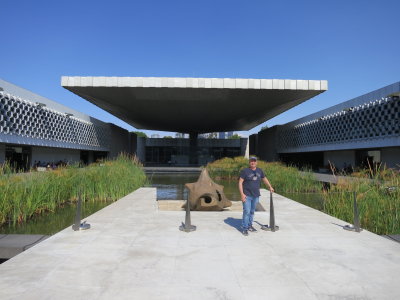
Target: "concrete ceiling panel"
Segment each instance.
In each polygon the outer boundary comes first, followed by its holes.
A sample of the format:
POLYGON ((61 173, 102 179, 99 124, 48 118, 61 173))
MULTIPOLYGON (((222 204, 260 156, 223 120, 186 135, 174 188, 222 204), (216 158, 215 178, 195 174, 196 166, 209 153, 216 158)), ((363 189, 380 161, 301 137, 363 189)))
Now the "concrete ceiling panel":
POLYGON ((184 132, 206 132, 248 130, 305 101, 327 90, 327 81, 309 80, 255 79, 207 78, 170 78, 142 77, 62 77, 61 84, 65 88, 139 129, 184 132))

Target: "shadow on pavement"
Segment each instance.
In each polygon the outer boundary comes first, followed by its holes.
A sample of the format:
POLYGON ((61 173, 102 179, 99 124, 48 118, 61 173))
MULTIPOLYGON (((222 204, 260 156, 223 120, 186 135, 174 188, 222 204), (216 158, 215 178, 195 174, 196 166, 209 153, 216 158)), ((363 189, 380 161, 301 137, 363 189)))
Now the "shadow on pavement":
POLYGON ((229 217, 224 220, 225 224, 226 224, 236 229, 241 232, 241 228, 242 220, 241 218, 238 219, 236 218, 229 217))
POLYGON ((335 223, 331 222, 331 224, 344 228, 346 226, 342 225, 335 223))
POLYGON ((257 221, 255 221, 253 222, 257 224, 261 227, 265 227, 264 226, 268 227, 268 224, 263 224, 257 221))

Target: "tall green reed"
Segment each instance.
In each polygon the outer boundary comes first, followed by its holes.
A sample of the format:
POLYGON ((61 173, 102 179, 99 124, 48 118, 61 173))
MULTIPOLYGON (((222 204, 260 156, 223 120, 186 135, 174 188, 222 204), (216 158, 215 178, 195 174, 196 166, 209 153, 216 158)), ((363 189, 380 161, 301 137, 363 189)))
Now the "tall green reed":
POLYGON ((325 204, 325 209, 326 213, 351 223, 353 220, 353 192, 356 192, 357 198, 357 202, 360 213, 360 222, 362 227, 375 233, 380 234, 400 234, 400 175, 396 170, 388 171, 386 168, 385 173, 391 172, 391 177, 386 174, 377 174, 375 178, 386 178, 386 180, 371 180, 367 181, 363 180, 356 181, 352 180, 339 180, 337 184, 331 186, 331 190, 324 194, 325 204))
POLYGON ((58 207, 68 202, 73 202, 77 200, 79 193, 85 201, 111 201, 116 200, 135 190, 146 182, 146 177, 137 158, 122 154, 114 160, 107 160, 81 168, 76 165, 45 172, 33 172, 26 174, 16 174, 11 172, 7 165, 0 167, 0 225, 9 222, 13 223, 24 222, 35 214, 39 214, 45 211, 53 211, 58 207))

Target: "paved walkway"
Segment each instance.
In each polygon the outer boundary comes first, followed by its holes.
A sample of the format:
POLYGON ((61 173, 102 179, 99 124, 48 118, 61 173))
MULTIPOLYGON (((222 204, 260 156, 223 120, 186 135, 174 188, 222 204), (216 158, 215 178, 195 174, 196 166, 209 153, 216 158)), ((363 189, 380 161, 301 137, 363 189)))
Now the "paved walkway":
MULTIPOLYGON (((276 220, 281 229, 277 232, 258 232, 245 237, 237 230, 241 217, 241 212, 192 212, 192 223, 198 227, 196 232, 189 233, 179 232, 178 227, 184 219, 184 212, 158 211, 156 203, 156 190, 152 188, 142 188, 87 218, 92 227, 89 231, 75 232, 68 228, 0 265, 0 299, 146 299, 252 299, 400 299, 400 244, 366 231, 360 233, 348 232, 342 229, 344 222, 280 196, 275 197, 276 220)), ((268 212, 258 212, 255 219, 261 223, 268 223, 268 212)), ((268 193, 263 193, 262 201, 267 208, 268 193)))
MULTIPOLYGON (((373 182, 374 180, 366 178, 361 178, 349 176, 336 175, 321 173, 312 172, 314 173, 312 173, 315 178, 315 180, 322 182, 326 182, 336 184, 340 181, 344 182, 345 181, 362 181, 373 182)), ((300 174, 304 175, 309 173, 300 171, 300 174)))

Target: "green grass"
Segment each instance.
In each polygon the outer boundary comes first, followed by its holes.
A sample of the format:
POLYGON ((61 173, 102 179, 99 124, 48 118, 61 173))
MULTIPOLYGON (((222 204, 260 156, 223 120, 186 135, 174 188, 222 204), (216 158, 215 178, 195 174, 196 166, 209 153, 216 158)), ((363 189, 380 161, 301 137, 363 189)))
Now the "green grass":
POLYGON ((146 181, 146 177, 137 158, 125 155, 121 155, 113 160, 108 160, 81 168, 76 165, 45 172, 34 172, 22 174, 13 173, 7 165, 3 165, 0 169, 0 226, 5 223, 20 223, 25 221, 34 215, 39 214, 45 211, 53 211, 58 207, 64 203, 77 201, 80 192, 82 196, 82 200, 87 201, 114 201, 124 196, 142 186, 146 181))
MULTIPOLYGON (((340 181, 335 185, 331 185, 331 189, 323 192, 321 183, 314 180, 311 172, 305 172, 305 175, 300 174, 296 168, 288 167, 281 163, 276 162, 268 163, 259 160, 258 165, 265 173, 275 190, 275 192, 283 195, 296 193, 300 196, 310 193, 320 194, 323 202, 324 212, 352 224, 353 220, 353 195, 356 191, 358 205, 360 213, 360 221, 363 228, 378 234, 400 234, 400 172, 395 170, 379 167, 372 168, 354 174, 354 176, 364 179, 372 178, 374 180, 350 180, 340 181)), ((224 179, 237 180, 240 170, 248 166, 248 160, 242 157, 235 158, 225 158, 206 165, 210 175, 214 179, 224 179)))

